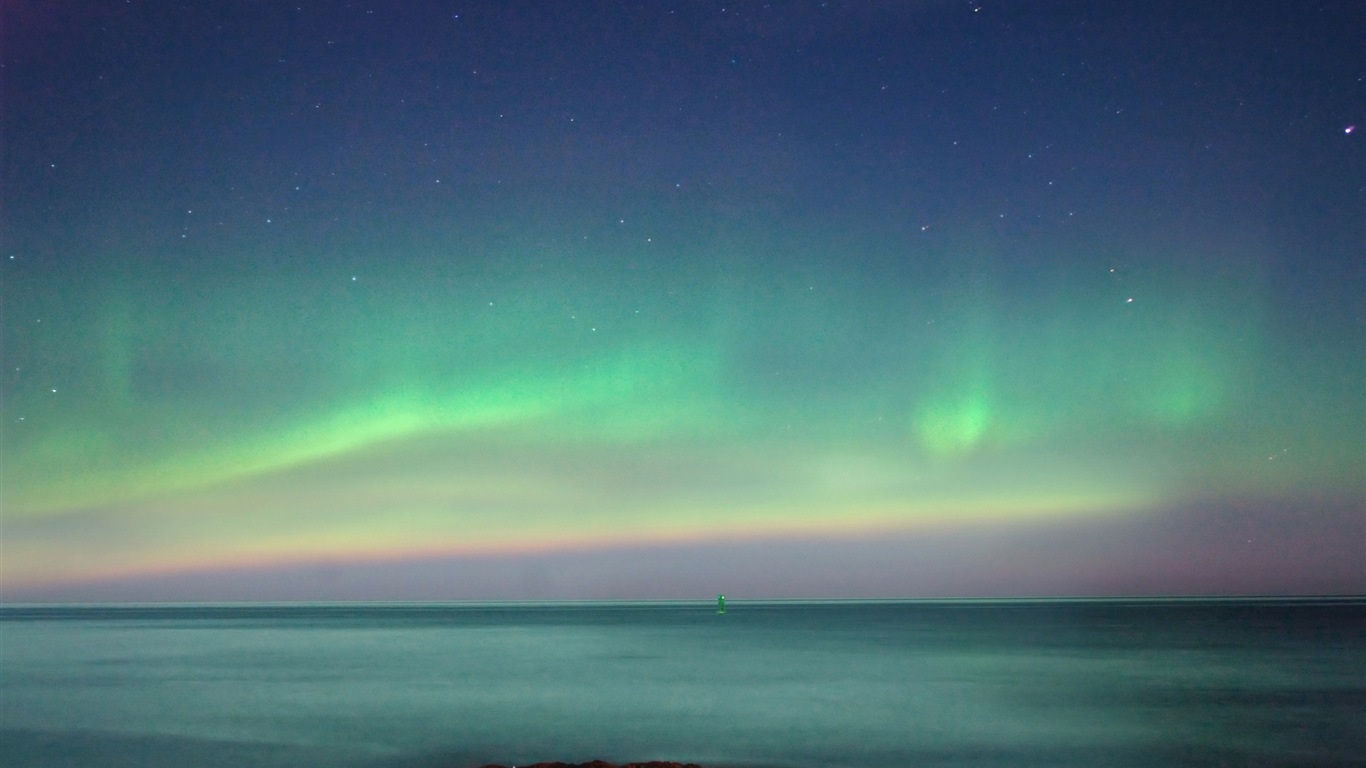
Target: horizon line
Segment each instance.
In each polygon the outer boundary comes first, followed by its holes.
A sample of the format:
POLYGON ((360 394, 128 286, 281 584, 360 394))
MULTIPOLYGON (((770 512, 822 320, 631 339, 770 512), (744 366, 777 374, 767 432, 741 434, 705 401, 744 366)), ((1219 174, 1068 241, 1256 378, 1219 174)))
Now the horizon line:
MULTIPOLYGON (((8 602, 0 598, 0 612, 18 609, 52 609, 223 608, 246 607, 277 608, 312 607, 440 607, 463 608, 499 607, 684 606, 715 606, 715 596, 703 598, 634 599, 422 600, 327 600, 305 601, 271 600, 155 601, 80 601, 8 602)), ((726 594, 727 606, 874 604, 1003 604, 1058 603, 1177 603, 1220 602, 1231 603, 1366 602, 1366 593, 1333 594, 1238 595, 1234 594, 1089 596, 1085 595, 1049 596, 791 598, 738 598, 726 594)))

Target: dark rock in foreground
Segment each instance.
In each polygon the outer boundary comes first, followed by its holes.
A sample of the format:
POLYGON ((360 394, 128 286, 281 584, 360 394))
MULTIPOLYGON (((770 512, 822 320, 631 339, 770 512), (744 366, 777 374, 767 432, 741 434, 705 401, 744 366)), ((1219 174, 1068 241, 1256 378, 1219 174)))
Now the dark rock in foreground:
POLYGON ((599 760, 595 760, 590 762, 574 764, 561 762, 543 762, 530 765, 513 767, 493 764, 487 765, 482 768, 702 768, 698 764, 656 761, 639 763, 613 764, 599 760))

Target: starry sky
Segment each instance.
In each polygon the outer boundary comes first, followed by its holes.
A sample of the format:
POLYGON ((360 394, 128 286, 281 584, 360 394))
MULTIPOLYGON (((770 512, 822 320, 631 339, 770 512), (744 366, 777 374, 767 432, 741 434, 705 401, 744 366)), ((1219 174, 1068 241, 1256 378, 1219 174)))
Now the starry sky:
POLYGON ((0 592, 6 600, 540 599, 1274 594, 1366 593, 1366 6, 1354 1, 1272 0, 632 2, 14 1, 0 9, 2 53, 0 592))

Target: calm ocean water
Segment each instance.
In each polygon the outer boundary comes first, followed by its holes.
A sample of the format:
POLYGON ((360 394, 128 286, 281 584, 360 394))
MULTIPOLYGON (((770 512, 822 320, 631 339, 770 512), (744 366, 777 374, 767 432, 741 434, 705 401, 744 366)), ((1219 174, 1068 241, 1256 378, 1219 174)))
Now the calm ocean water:
POLYGON ((710 767, 923 766, 1366 766, 1366 601, 730 603, 725 616, 704 604, 163 606, 0 608, 0 764, 7 766, 363 766, 371 768, 464 768, 490 762, 680 759, 710 767))

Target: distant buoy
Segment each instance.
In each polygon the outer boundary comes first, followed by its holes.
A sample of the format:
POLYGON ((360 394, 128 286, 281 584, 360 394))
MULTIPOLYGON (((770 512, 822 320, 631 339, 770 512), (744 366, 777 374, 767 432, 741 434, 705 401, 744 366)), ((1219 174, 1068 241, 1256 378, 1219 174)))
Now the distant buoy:
POLYGON ((723 614, 726 612, 725 605, 725 596, 722 594, 718 594, 717 599, 717 614, 723 614))

